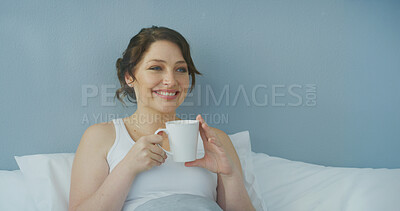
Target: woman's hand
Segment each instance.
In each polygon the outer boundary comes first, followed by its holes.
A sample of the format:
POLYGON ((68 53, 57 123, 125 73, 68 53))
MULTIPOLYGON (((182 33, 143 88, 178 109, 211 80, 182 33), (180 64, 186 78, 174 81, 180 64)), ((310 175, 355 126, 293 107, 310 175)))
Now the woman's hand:
POLYGON ((208 125, 199 114, 196 118, 199 122, 199 128, 201 137, 202 137, 205 153, 204 157, 200 159, 193 161, 184 163, 186 167, 201 167, 218 174, 226 175, 227 176, 232 176, 234 167, 232 160, 229 156, 226 149, 217 135, 208 125))
POLYGON ((155 144, 161 144, 163 137, 159 135, 147 135, 149 136, 144 136, 138 139, 132 147, 128 153, 125 158, 132 167, 133 174, 137 174, 141 172, 149 170, 155 166, 159 166, 164 163, 167 157, 166 153, 158 146, 155 144))

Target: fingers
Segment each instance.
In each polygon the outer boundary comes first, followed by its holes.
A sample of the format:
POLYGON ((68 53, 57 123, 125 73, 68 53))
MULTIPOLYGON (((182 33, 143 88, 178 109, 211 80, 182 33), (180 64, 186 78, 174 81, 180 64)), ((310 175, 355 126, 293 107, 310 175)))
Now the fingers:
POLYGON ((211 130, 211 129, 205 121, 201 116, 202 115, 198 115, 196 119, 197 120, 200 122, 201 128, 203 128, 206 133, 206 135, 215 135, 214 131, 211 130))
POLYGON ((161 162, 157 162, 159 161, 152 160, 154 164, 155 165, 159 166, 163 163, 161 162))
POLYGON ((198 120, 200 124, 200 133, 203 140, 209 140, 209 138, 215 138, 216 136, 216 135, 215 131, 212 130, 205 121, 200 114, 196 117, 196 120, 198 120))
POLYGON ((200 134, 202 138, 205 143, 211 143, 219 147, 221 147, 223 146, 221 142, 220 142, 216 133, 212 128, 208 126, 208 125, 201 116, 202 115, 198 115, 196 118, 200 123, 200 134))
POLYGON ((216 135, 214 131, 209 127, 207 123, 204 122, 202 125, 202 129, 203 128, 205 133, 207 137, 215 137, 216 135))
POLYGON ((162 163, 166 160, 160 155, 155 153, 154 153, 149 149, 143 149, 143 151, 141 153, 141 157, 147 159, 151 158, 149 159, 162 163))
POLYGON ((161 146, 156 145, 153 145, 149 146, 149 147, 152 152, 161 156, 165 159, 167 158, 167 156, 165 152, 165 150, 164 152, 161 148, 161 146))
POLYGON ((203 159, 198 159, 194 161, 189 162, 185 162, 185 166, 188 167, 200 167, 204 168, 205 167, 204 164, 204 159, 202 158, 203 159))
POLYGON ((216 138, 212 137, 213 138, 209 138, 208 141, 209 142, 214 144, 219 147, 223 146, 221 144, 216 138))
POLYGON ((143 138, 143 141, 149 143, 154 144, 158 144, 162 143, 163 137, 161 135, 153 134, 154 135, 150 135, 141 137, 142 140, 143 138))
POLYGON ((136 143, 136 145, 140 145, 143 151, 144 150, 147 154, 147 150, 150 153, 159 155, 160 156, 165 159, 167 158, 166 153, 156 144, 161 144, 163 140, 163 137, 159 135, 153 134, 155 135, 150 135, 141 137, 136 143))
POLYGON ((151 159, 160 163, 164 163, 165 162, 165 158, 158 154, 154 153, 153 154, 150 150, 150 155, 151 159))
POLYGON ((196 117, 196 120, 200 121, 199 122, 199 130, 202 140, 207 140, 207 137, 205 133, 204 129, 202 125, 203 125, 204 119, 202 122, 202 118, 200 114, 196 117))

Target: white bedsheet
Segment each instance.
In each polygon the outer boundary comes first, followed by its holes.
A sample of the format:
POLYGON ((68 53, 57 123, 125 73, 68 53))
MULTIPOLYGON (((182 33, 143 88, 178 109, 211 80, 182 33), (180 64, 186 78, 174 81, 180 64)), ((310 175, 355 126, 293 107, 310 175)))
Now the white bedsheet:
MULTIPOLYGON (((345 168, 327 167, 292 161, 276 157, 272 157, 262 153, 252 153, 254 165, 255 174, 262 197, 267 205, 269 211, 306 211, 315 210, 328 211, 332 210, 365 211, 373 210, 400 211, 400 169, 377 169, 345 168)), ((33 201, 28 194, 20 170, 14 171, 0 171, 0 210, 14 211, 13 210, 33 211, 33 201)))
POLYGON ((23 180, 23 176, 20 170, 10 171, 6 171, 0 170, 0 211, 34 211, 35 209, 34 203, 32 198, 28 194, 27 188, 26 188, 23 180))
POLYGON ((359 168, 347 168, 327 167, 299 162, 292 161, 275 157, 271 157, 263 153, 253 153, 253 160, 255 169, 255 173, 261 192, 262 197, 267 205, 269 211, 308 211, 312 210, 331 211, 370 211, 400 211, 400 169, 381 169, 359 168))

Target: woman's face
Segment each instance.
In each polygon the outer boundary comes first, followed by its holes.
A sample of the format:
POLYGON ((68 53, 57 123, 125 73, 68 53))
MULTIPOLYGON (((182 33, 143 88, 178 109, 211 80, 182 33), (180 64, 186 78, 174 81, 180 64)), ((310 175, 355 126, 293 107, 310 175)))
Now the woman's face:
MULTIPOLYGON (((138 107, 145 107, 148 109, 152 109, 162 113, 167 113, 174 112, 182 103, 186 97, 189 84, 189 74, 187 65, 182 55, 180 48, 174 43, 167 41, 157 41, 152 43, 142 59, 138 64, 134 73, 136 79, 133 83, 138 105, 138 107)), ((128 85, 131 79, 128 75, 126 78, 128 85)))

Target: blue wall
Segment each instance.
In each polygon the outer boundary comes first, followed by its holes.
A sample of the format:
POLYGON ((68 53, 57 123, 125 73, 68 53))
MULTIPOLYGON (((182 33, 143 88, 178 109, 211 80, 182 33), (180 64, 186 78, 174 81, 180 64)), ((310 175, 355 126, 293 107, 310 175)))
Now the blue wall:
POLYGON ((0 4, 0 66, 1 126, 0 169, 18 169, 12 156, 42 153, 75 152, 84 131, 89 125, 132 114, 135 106, 123 107, 117 102, 114 106, 111 97, 118 85, 114 64, 127 45, 130 38, 142 28, 157 25, 170 27, 182 33, 190 41, 194 62, 204 75, 198 79, 198 85, 183 107, 178 110, 182 117, 202 113, 207 116, 210 124, 223 130, 229 134, 244 130, 250 130, 253 150, 290 159, 331 166, 400 168, 400 93, 400 3, 396 1, 361 0, 343 1, 277 1, 121 1, 117 2, 103 1, 21 1, 3 0, 0 4))

